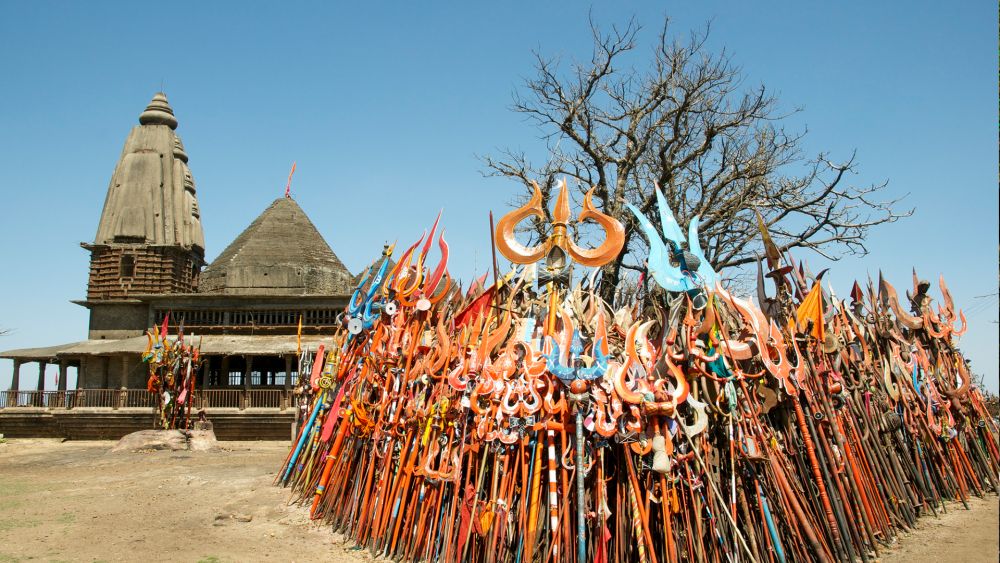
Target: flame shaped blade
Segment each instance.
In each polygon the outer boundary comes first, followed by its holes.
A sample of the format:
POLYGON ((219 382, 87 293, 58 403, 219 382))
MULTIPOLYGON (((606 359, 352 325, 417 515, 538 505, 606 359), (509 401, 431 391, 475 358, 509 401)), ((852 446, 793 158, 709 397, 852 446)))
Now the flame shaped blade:
POLYGON ((693 289, 690 282, 680 269, 670 264, 668 251, 659 234, 650 221, 632 204, 625 204, 636 218, 649 244, 649 254, 647 262, 651 277, 665 290, 678 292, 693 289))
POLYGON ((653 189, 656 196, 663 234, 669 240, 675 244, 678 249, 681 245, 684 237, 682 230, 659 187, 653 189))
POLYGON ((703 283, 708 286, 714 286, 718 278, 718 274, 714 270, 705 256, 699 241, 698 230, 700 221, 700 217, 696 214, 692 219, 689 225, 688 241, 689 251, 699 259, 700 263, 697 272, 702 279, 703 283))

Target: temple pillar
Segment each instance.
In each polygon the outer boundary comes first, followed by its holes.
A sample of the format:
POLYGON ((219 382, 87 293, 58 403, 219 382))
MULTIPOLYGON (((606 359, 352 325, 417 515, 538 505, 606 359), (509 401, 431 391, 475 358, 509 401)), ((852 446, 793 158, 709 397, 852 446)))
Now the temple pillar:
POLYGON ((199 366, 202 370, 201 385, 202 389, 207 389, 210 384, 210 380, 211 366, 212 362, 210 357, 205 357, 199 362, 199 366))
POLYGON ((21 361, 14 358, 13 363, 13 370, 10 391, 19 391, 19 386, 21 361))
POLYGON ((253 367, 253 356, 246 356, 246 367, 244 375, 244 386, 245 390, 249 391, 251 387, 251 383, 253 367))
POLYGON ((44 383, 45 371, 47 367, 47 361, 39 361, 39 369, 37 382, 36 387, 36 391, 44 391, 44 383))
POLYGON ((86 382, 88 378, 88 357, 85 356, 80 358, 77 374, 76 390, 87 388, 86 387, 86 382))
POLYGON ((129 358, 126 354, 121 357, 121 368, 120 383, 120 387, 126 389, 128 388, 129 362, 129 358))
POLYGON ((36 406, 43 406, 43 397, 42 393, 44 390, 45 381, 44 380, 47 362, 43 360, 38 362, 39 368, 35 390, 38 392, 34 394, 33 403, 36 406))
POLYGON ((68 364, 67 360, 61 359, 59 361, 59 373, 57 385, 57 391, 66 391, 67 387, 67 376, 68 364))
POLYGON ((220 385, 225 387, 230 385, 230 357, 227 355, 222 357, 221 361, 220 376, 220 385))
POLYGON ((291 404, 292 368, 294 356, 290 355, 286 355, 284 358, 284 368, 285 372, 284 381, 284 392, 280 402, 282 410, 289 407, 291 404))
POLYGON ((246 367, 244 377, 244 387, 243 408, 250 406, 250 393, 253 368, 253 356, 248 355, 246 358, 246 367))
POLYGON ((103 363, 103 369, 101 381, 100 389, 108 389, 110 384, 110 373, 111 357, 109 356, 102 357, 103 363))

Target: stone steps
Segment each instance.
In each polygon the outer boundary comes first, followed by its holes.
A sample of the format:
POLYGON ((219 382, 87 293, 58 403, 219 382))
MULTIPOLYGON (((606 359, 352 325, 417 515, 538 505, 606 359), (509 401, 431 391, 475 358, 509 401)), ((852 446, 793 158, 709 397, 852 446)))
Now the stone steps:
POLYGON ((291 440, 291 427, 294 420, 294 411, 288 410, 284 412, 262 413, 221 413, 209 414, 209 419, 213 424, 215 433, 218 440, 242 441, 247 440, 291 440))

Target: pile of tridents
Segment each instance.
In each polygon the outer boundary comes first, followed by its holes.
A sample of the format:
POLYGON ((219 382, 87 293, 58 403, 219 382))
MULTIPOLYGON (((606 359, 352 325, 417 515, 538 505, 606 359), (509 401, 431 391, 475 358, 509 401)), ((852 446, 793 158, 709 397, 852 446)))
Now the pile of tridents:
POLYGON ((200 353, 200 343, 196 345, 185 344, 182 324, 178 328, 177 338, 173 339, 168 338, 169 314, 164 317, 162 326, 147 330, 147 346, 141 358, 148 366, 147 390, 156 396, 156 404, 159 415, 158 427, 164 429, 187 429, 194 422, 191 417, 192 399, 195 389, 200 353))
POLYGON ((432 274, 425 266, 434 230, 418 252, 419 240, 389 269, 390 248, 359 285, 329 350, 319 352, 307 382, 314 393, 307 418, 277 479, 318 518, 373 552, 399 560, 466 561, 844 561, 870 558, 923 514, 945 510, 945 501, 997 490, 998 433, 954 343, 956 314, 946 287, 941 283, 943 303, 933 311, 925 282, 915 282, 912 313, 904 311, 888 281, 862 292, 856 283, 849 304, 827 293, 802 267, 787 266, 763 229, 775 298, 760 294, 762 309, 725 291, 700 249, 695 218, 686 237, 661 197, 659 207, 661 231, 633 208, 649 243, 648 274, 658 287, 614 308, 596 297, 594 285, 569 287, 570 260, 595 269, 622 251, 622 224, 594 210, 588 193, 579 220, 594 219, 606 232, 606 242, 596 249, 582 249, 568 236, 569 206, 564 186, 553 213, 551 237, 531 249, 514 241, 514 225, 533 215, 544 218, 540 193, 496 224, 497 247, 520 268, 486 289, 455 290, 446 274, 447 244, 440 237, 441 261, 432 274))

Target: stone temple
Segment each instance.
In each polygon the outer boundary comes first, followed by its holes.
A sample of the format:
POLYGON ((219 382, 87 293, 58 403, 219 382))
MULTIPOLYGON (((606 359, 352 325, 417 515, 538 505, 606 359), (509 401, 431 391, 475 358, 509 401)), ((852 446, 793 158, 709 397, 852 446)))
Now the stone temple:
POLYGON ((157 92, 130 132, 111 178, 94 240, 80 245, 91 254, 86 299, 73 302, 89 309, 89 333, 84 341, 53 346, 0 352, 0 357, 14 360, 12 390, 0 393, 0 432, 10 436, 116 437, 132 430, 150 427, 153 399, 145 389, 148 370, 140 358, 147 345, 146 331, 169 318, 171 336, 182 322, 187 342, 201 342, 202 359, 195 408, 204 408, 215 420, 220 439, 287 437, 292 419, 291 387, 297 376, 297 325, 302 318, 302 348, 314 347, 321 333, 330 334, 353 289, 354 279, 302 209, 290 196, 275 200, 207 266, 205 241, 195 182, 184 147, 176 131, 179 123, 164 94, 157 92), (59 365, 58 391, 44 391, 43 376, 47 364, 59 365), (77 369, 77 389, 67 390, 67 371, 77 369), (21 370, 27 362, 37 364, 38 370, 21 370))

